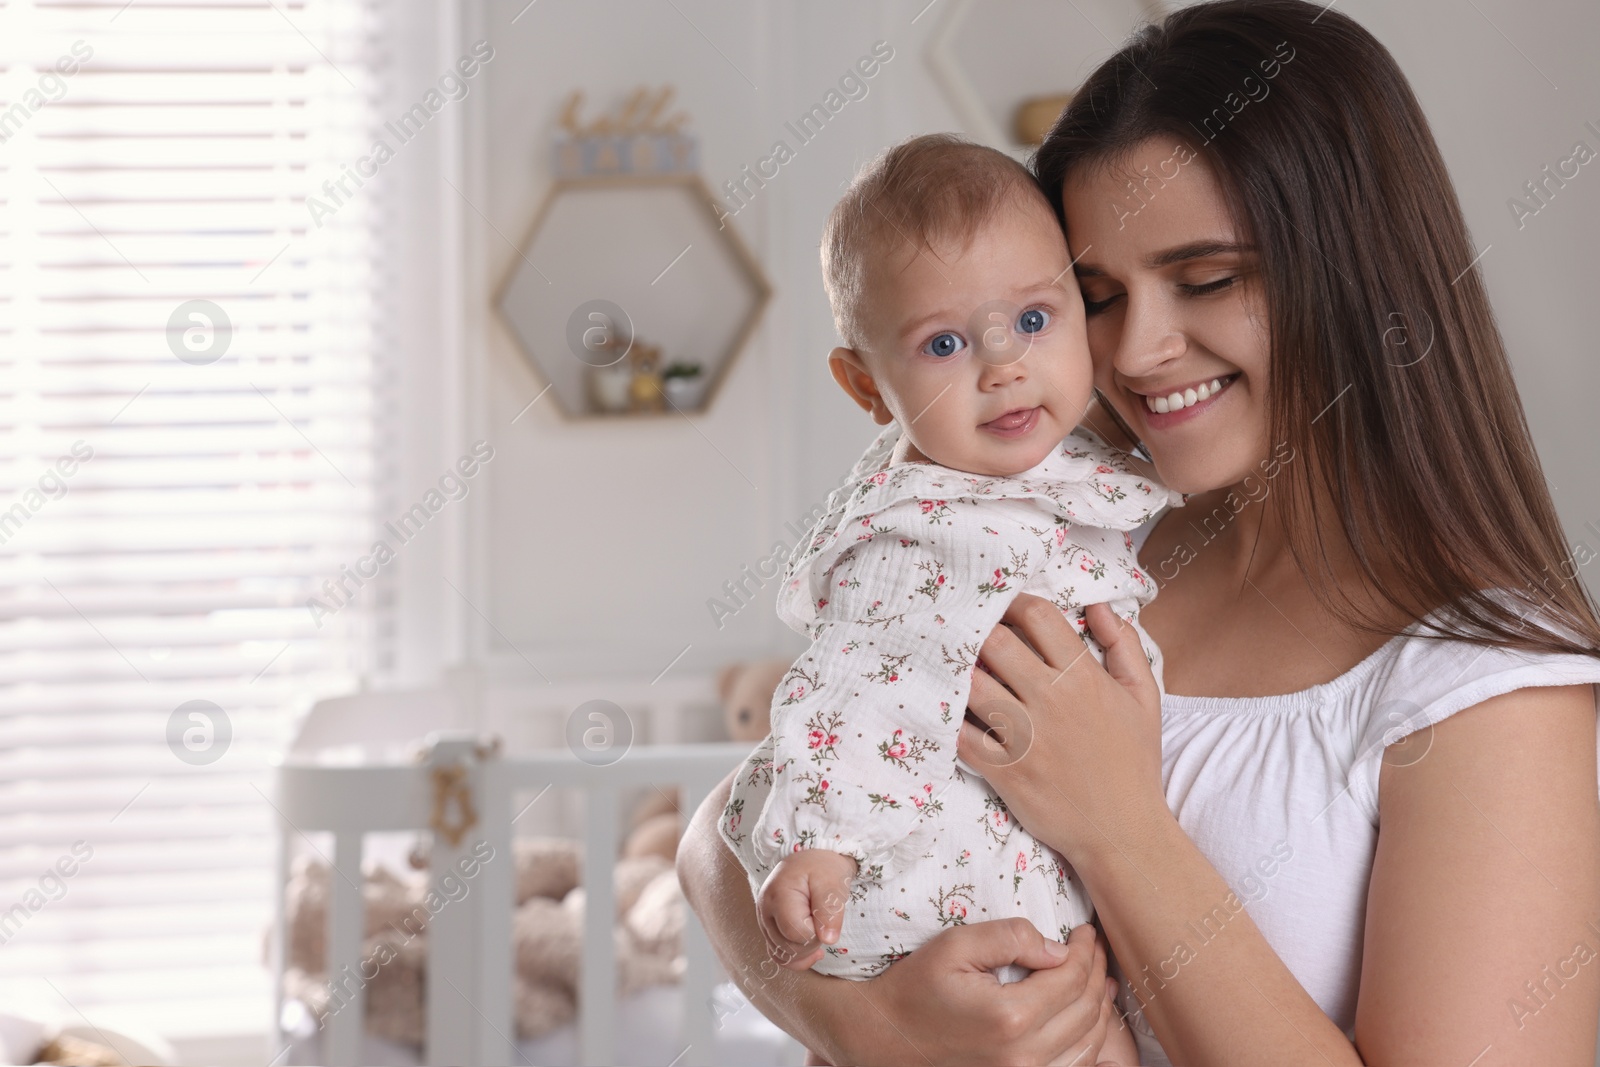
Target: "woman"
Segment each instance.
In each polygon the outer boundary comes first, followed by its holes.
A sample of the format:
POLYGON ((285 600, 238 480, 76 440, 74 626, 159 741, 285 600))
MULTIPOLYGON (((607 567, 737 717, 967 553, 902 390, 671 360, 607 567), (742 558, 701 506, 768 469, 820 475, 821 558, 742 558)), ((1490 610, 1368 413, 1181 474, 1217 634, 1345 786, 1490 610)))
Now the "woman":
MULTIPOLYGON (((1090 619, 1108 654, 1103 669, 1049 604, 1022 599, 985 645, 971 700, 960 749, 1024 824, 1071 861, 1091 895, 1124 982, 1120 1000, 1147 1064, 1591 1064, 1599 1019, 1600 859, 1594 684, 1600 680, 1600 623, 1564 546, 1450 182, 1418 104, 1387 51, 1347 17, 1297 0, 1229 1, 1180 10, 1105 63, 1082 88, 1036 156, 1036 173, 1061 214, 1085 299, 1099 390, 1121 432, 1141 442, 1165 482, 1191 495, 1150 530, 1140 557, 1164 587, 1142 618, 1166 654, 1164 701, 1133 641, 1103 608, 1090 619), (1204 401, 1184 390, 1216 378, 1227 384, 1204 401)), ((714 830, 726 786, 704 803, 680 854, 681 878, 724 963, 761 1009, 831 1063, 1092 1062, 1106 1023, 1104 949, 1081 927, 1062 948, 1016 920, 954 928, 867 983, 780 971, 768 962, 743 875, 714 830), (987 970, 1014 962, 1036 973, 1000 988, 987 970)))

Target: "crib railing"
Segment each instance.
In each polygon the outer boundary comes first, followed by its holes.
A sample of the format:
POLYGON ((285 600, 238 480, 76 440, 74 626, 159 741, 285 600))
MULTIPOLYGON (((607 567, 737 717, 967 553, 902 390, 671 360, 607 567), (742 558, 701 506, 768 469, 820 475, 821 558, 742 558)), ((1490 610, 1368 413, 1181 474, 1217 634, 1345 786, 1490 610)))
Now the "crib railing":
MULTIPOLYGON (((619 795, 639 787, 679 788, 685 820, 713 786, 746 756, 750 746, 740 743, 634 745, 607 766, 586 762, 566 750, 502 758, 482 735, 457 732, 430 736, 425 763, 336 766, 293 754, 278 766, 275 803, 280 825, 274 954, 275 986, 273 1032, 281 1048, 285 930, 283 891, 296 842, 316 832, 332 833, 327 972, 335 995, 322 1022, 322 1061, 332 1067, 359 1063, 369 962, 363 962, 362 844, 367 833, 432 830, 428 885, 444 902, 427 926, 426 1060, 430 1064, 489 1065, 519 1062, 512 1011, 514 875, 513 802, 534 791, 524 810, 551 788, 577 787, 586 807, 583 877, 586 905, 578 1026, 582 1061, 594 1065, 614 1064, 617 1011, 613 872, 618 850, 619 795), (470 808, 472 826, 452 841, 470 808)), ((708 1006, 715 977, 715 962, 701 929, 691 912, 686 923, 681 1065, 710 1062, 713 1021, 708 1006)))

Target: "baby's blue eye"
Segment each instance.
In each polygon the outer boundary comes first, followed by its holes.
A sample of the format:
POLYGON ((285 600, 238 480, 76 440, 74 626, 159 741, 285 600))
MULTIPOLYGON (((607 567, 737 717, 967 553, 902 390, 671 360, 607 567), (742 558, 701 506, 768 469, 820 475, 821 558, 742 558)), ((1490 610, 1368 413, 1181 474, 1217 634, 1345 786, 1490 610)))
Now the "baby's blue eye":
POLYGON ((963 339, 954 333, 944 332, 931 339, 924 347, 923 351, 930 355, 941 358, 946 358, 954 355, 966 347, 963 339))
POLYGON ((1037 333, 1046 327, 1049 321, 1048 313, 1040 309, 1029 309, 1021 314, 1018 321, 1018 328, 1020 332, 1027 334, 1037 333))

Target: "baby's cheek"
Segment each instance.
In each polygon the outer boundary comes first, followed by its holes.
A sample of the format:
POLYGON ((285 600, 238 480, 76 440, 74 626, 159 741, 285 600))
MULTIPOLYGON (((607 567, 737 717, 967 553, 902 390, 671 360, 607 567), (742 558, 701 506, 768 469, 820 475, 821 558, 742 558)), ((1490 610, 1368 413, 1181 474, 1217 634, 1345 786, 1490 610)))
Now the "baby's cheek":
POLYGON ((1096 384, 1104 391, 1111 385, 1118 338, 1109 328, 1109 323, 1102 317, 1089 325, 1087 330, 1086 345, 1094 370, 1096 384))
POLYGON ((1096 370, 1086 344, 1073 348, 1061 357, 1059 368, 1054 378, 1055 387, 1065 401, 1062 417, 1069 430, 1082 419, 1097 382, 1096 370))

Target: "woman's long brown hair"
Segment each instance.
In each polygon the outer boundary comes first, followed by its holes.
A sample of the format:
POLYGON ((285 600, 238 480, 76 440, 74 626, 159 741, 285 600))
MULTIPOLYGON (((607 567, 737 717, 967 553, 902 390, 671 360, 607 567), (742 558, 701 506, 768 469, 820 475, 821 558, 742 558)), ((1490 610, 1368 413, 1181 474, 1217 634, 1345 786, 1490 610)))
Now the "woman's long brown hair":
POLYGON ((1119 162, 1148 138, 1176 136, 1199 152, 1217 176, 1238 224, 1258 250, 1270 322, 1269 418, 1274 441, 1288 441, 1307 462, 1284 465, 1278 493, 1294 558, 1326 608, 1351 626, 1394 635, 1334 581, 1327 538, 1341 528, 1371 592, 1401 616, 1438 622, 1426 635, 1539 651, 1600 654, 1600 621, 1571 557, 1536 454, 1452 184, 1428 124, 1394 58, 1366 30, 1336 11, 1298 0, 1225 0, 1185 8, 1142 30, 1082 85, 1034 157, 1034 171, 1064 224, 1063 186, 1071 171, 1119 162))

